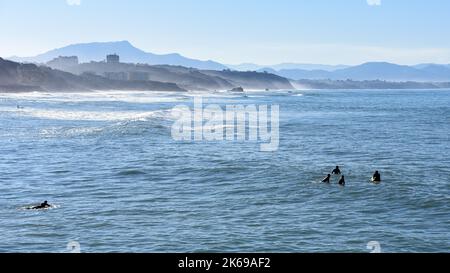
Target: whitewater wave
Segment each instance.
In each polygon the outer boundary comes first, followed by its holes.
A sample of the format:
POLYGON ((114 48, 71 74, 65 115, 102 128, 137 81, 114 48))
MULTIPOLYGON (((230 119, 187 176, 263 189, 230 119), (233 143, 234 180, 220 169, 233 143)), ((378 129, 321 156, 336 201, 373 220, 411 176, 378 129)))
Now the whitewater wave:
POLYGON ((87 127, 67 128, 63 128, 54 127, 50 128, 47 128, 40 131, 39 135, 44 138, 61 137, 61 136, 66 137, 75 137, 82 136, 97 135, 103 132, 104 132, 105 128, 97 127, 87 127))
POLYGON ((18 116, 22 116, 42 119, 72 121, 117 121, 140 120, 144 121, 153 118, 169 118, 172 116, 170 111, 161 110, 153 111, 81 111, 83 110, 77 111, 66 109, 49 109, 31 108, 17 109, 13 107, 1 107, 0 112, 7 112, 16 114, 18 116))
POLYGON ((166 92, 154 92, 132 91, 96 91, 94 92, 74 92, 66 93, 68 92, 56 93, 33 92, 27 93, 0 93, 0 99, 10 99, 24 101, 29 101, 33 102, 38 101, 43 102, 66 103, 95 102, 119 102, 143 104, 164 103, 177 102, 186 100, 188 98, 180 93, 166 92))
MULTIPOLYGON (((75 137, 93 137, 106 136, 110 137, 114 135, 127 135, 132 134, 141 135, 150 132, 153 134, 168 134, 173 123, 171 120, 172 118, 172 113, 168 110, 162 110, 158 111, 150 112, 144 115, 132 116, 134 118, 121 120, 113 119, 117 122, 97 125, 99 124, 84 126, 78 126, 74 127, 68 126, 54 126, 45 128, 39 131, 39 136, 43 138, 57 138, 66 137, 70 138, 75 137)), ((121 118, 127 117, 129 115, 126 115, 121 118)))

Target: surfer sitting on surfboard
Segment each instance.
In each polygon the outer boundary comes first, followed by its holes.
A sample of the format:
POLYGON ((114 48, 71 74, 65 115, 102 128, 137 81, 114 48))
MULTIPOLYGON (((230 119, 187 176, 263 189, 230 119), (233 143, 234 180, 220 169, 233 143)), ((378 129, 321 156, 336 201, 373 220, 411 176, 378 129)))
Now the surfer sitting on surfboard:
POLYGON ((346 184, 344 175, 343 174, 341 178, 338 183, 338 184, 342 186, 346 186, 344 185, 346 184))
POLYGON ((381 176, 379 172, 377 171, 373 174, 372 178, 372 182, 381 182, 381 176))
POLYGON ((332 171, 332 174, 336 175, 340 175, 341 173, 340 167, 339 166, 335 166, 337 167, 332 171))
POLYGON ((327 177, 322 180, 323 183, 330 183, 331 175, 332 174, 328 174, 327 177))

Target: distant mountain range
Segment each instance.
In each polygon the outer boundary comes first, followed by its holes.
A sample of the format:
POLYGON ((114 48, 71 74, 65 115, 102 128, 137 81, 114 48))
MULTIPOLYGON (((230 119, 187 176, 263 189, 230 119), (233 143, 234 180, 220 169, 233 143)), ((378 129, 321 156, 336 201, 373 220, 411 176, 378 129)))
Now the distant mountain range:
POLYGON ((270 68, 264 68, 257 71, 271 73, 294 80, 321 80, 325 79, 334 80, 346 80, 348 79, 356 81, 375 80, 391 81, 396 82, 412 81, 421 82, 446 82, 450 81, 450 65, 424 64, 413 66, 408 66, 382 62, 371 62, 360 65, 331 71, 320 70, 286 69, 277 70, 270 68))
POLYGON ((299 80, 295 81, 293 80, 292 82, 296 89, 316 89, 343 90, 366 89, 393 89, 397 90, 406 89, 435 89, 450 88, 450 82, 390 82, 377 80, 369 81, 338 80, 299 80))
POLYGON ((172 54, 160 55, 146 52, 133 46, 129 41, 121 41, 119 42, 89 43, 81 44, 76 44, 57 49, 32 57, 12 57, 7 59, 19 62, 28 62, 44 64, 60 56, 78 56, 80 62, 85 63, 93 61, 99 62, 105 59, 106 55, 115 53, 120 55, 121 62, 130 63, 137 63, 153 65, 165 65, 180 66, 205 70, 221 70, 230 69, 238 71, 251 71, 266 72, 294 80, 346 80, 348 79, 356 81, 375 80, 401 82, 406 81, 429 82, 446 82, 450 81, 450 65, 428 64, 420 64, 413 66, 400 65, 384 62, 371 62, 356 66, 338 65, 304 64, 288 63, 266 66, 256 64, 246 63, 238 65, 226 65, 212 61, 204 61, 187 58, 176 53, 172 54))
POLYGON ((333 65, 311 64, 307 64, 289 63, 285 63, 273 65, 261 65, 249 63, 243 63, 245 64, 233 65, 227 65, 229 68, 240 71, 254 71, 266 69, 272 69, 277 71, 282 70, 291 70, 295 69, 306 70, 316 70, 333 71, 350 67, 351 66, 345 65, 333 65))
POLYGON ((100 61, 105 60, 106 55, 115 53, 119 55, 121 59, 121 62, 136 63, 140 63, 154 65, 162 64, 171 65, 176 65, 201 69, 223 70, 229 68, 221 64, 213 61, 203 61, 187 58, 176 53, 172 54, 160 55, 146 52, 133 46, 129 41, 120 41, 118 42, 90 43, 70 45, 62 48, 52 50, 42 54, 32 57, 13 57, 7 58, 13 61, 20 62, 46 63, 60 56, 78 56, 80 62, 100 61))

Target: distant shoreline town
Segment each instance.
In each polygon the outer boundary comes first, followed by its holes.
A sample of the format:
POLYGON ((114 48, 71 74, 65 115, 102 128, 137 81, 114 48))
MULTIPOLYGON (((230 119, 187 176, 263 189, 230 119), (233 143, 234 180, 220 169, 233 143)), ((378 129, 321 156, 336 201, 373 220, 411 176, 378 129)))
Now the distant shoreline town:
POLYGON ((368 63, 353 67, 344 66, 302 65, 288 64, 263 68, 250 64, 238 66, 227 66, 211 61, 202 61, 189 59, 177 54, 159 55, 144 52, 134 47, 128 42, 98 43, 73 45, 45 53, 35 57, 26 58, 12 57, 7 60, 0 58, 0 92, 18 92, 41 91, 53 92, 62 91, 123 90, 160 91, 218 91, 273 90, 316 89, 429 89, 450 88, 450 66, 431 64, 420 65, 413 67, 384 63, 368 63))

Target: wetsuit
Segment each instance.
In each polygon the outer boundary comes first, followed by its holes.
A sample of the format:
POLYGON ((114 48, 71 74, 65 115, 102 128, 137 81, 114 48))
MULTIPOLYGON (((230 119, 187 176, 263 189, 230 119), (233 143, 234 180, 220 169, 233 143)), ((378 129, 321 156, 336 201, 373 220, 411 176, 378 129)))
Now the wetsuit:
POLYGON ((332 173, 332 174, 339 175, 341 174, 341 172, 339 168, 337 168, 333 170, 332 173))
POLYGON ((381 177, 379 173, 377 171, 373 176, 372 180, 375 182, 381 182, 381 177))
POLYGON ((36 209, 35 210, 39 209, 43 209, 51 207, 47 202, 42 203, 41 205, 33 207, 32 209, 36 209))
POLYGON ((331 176, 329 175, 323 180, 321 181, 324 183, 330 183, 330 180, 331 176))

